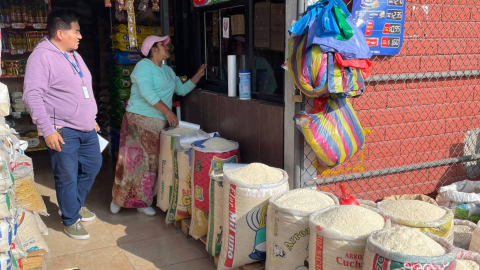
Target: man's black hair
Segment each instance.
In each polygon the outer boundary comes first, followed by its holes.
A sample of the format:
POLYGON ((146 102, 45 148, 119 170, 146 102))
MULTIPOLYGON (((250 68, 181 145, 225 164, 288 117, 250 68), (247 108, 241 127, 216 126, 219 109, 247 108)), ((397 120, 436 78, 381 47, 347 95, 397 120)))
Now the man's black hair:
POLYGON ((58 30, 67 31, 71 29, 71 23, 74 22, 78 22, 79 18, 78 14, 73 11, 67 10, 57 10, 50 13, 47 20, 47 29, 50 39, 54 38, 55 37, 58 30))
POLYGON ((159 42, 155 42, 150 49, 148 54, 147 57, 147 58, 151 58, 152 56, 152 48, 157 47, 157 46, 159 42))

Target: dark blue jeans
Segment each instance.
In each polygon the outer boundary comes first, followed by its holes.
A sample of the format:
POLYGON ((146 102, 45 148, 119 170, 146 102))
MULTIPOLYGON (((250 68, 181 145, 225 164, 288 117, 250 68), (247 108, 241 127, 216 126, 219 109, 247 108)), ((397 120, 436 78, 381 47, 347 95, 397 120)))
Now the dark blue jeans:
MULTIPOLYGON (((84 205, 85 198, 90 191, 96 177, 102 165, 102 158, 99 147, 98 137, 95 130, 88 132, 83 132, 68 128, 63 128, 63 139, 65 144, 60 152, 48 148, 51 158, 52 170, 54 175, 57 198, 62 215, 64 225, 69 226, 73 224, 81 218, 79 211, 84 205)), ((43 137, 40 138, 45 142, 43 137)))

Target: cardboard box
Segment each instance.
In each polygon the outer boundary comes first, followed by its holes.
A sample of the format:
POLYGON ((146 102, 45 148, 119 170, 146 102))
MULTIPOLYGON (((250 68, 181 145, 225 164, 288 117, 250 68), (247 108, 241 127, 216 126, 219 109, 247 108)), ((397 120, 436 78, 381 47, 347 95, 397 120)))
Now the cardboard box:
POLYGON ((280 31, 276 32, 277 31, 271 31, 270 34, 270 47, 269 45, 270 50, 283 52, 285 48, 285 33, 284 31, 280 31))
POLYGON ((240 14, 236 15, 232 15, 231 18, 231 27, 232 35, 244 35, 245 33, 245 23, 244 16, 243 14, 240 14))
POLYGON ((255 30, 254 33, 254 47, 257 48, 269 48, 270 46, 270 32, 265 30, 255 30))
POLYGON ((254 23, 254 30, 265 31, 270 31, 270 2, 263 2, 255 4, 254 23))
POLYGON ((285 10, 284 4, 271 4, 271 15, 280 15, 284 16, 285 13, 284 8, 285 10))
POLYGON ((281 31, 285 31, 285 19, 284 4, 271 4, 270 25, 270 31, 278 32, 281 31))

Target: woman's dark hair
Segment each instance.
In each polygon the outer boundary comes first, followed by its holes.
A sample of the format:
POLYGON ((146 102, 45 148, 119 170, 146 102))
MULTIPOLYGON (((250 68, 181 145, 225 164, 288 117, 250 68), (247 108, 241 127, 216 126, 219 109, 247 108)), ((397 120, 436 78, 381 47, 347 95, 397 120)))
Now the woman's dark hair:
POLYGON ((50 13, 47 20, 47 29, 50 39, 54 38, 58 30, 67 31, 71 29, 71 23, 74 22, 78 22, 79 20, 79 16, 74 11, 66 10, 57 10, 50 13))
POLYGON ((155 42, 150 49, 148 54, 147 57, 147 58, 151 58, 152 56, 152 48, 156 47, 154 48, 156 48, 159 42, 155 42))

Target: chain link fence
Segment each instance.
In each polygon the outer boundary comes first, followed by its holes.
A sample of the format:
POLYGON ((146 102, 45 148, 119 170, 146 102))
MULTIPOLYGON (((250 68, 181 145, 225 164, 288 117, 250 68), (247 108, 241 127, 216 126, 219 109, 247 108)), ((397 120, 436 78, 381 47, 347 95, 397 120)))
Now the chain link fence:
MULTIPOLYGON (((422 0, 418 2, 406 2, 404 42, 400 54, 393 57, 376 56, 372 58, 373 65, 372 74, 366 81, 366 88, 363 95, 351 100, 366 134, 366 146, 350 160, 333 169, 327 170, 319 167, 315 154, 308 144, 304 144, 301 168, 301 186, 318 184, 325 190, 340 195, 339 183, 344 182, 348 192, 357 198, 377 200, 389 195, 418 193, 434 195, 440 186, 466 179, 476 180, 480 172, 480 166, 477 162, 480 145, 479 137, 480 117, 479 103, 480 45, 480 3, 464 0, 453 2, 434 0, 422 0)), ((311 111, 314 99, 304 98, 303 106, 305 111, 311 111)), ((305 0, 305 7, 318 1, 305 0)))

